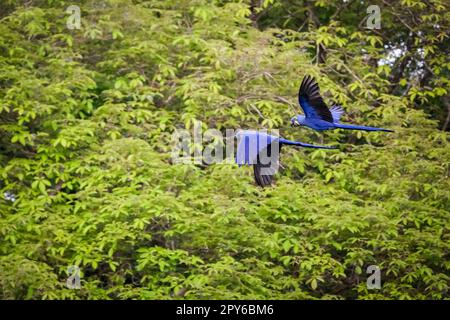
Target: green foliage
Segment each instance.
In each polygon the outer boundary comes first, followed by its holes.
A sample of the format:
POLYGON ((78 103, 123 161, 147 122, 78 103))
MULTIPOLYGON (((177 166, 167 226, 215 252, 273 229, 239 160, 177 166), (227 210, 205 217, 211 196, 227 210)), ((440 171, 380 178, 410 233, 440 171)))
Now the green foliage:
MULTIPOLYGON (((298 20, 281 15, 289 1, 262 1, 260 7, 237 1, 158 1, 130 0, 80 1, 82 30, 69 30, 66 25, 68 1, 23 1, 13 0, 0 4, 0 279, 0 298, 8 299, 441 299, 450 297, 450 196, 448 132, 438 130, 438 116, 429 117, 430 110, 443 107, 437 98, 448 94, 448 61, 439 34, 424 28, 423 37, 430 39, 424 52, 439 75, 426 88, 416 83, 410 84, 405 73, 398 80, 400 86, 408 86, 407 93, 389 87, 393 66, 376 64, 385 56, 385 36, 404 31, 398 24, 381 35, 358 27, 356 21, 365 17, 365 10, 339 9, 340 14, 330 19, 337 8, 328 1, 317 1, 312 9, 322 24, 307 30, 299 29, 298 20), (323 134, 324 143, 341 146, 339 151, 283 149, 283 167, 274 187, 263 189, 254 186, 251 169, 221 164, 206 166, 171 164, 172 134, 177 127, 191 129, 196 120, 211 128, 280 128, 284 137, 318 143, 322 135, 288 127, 288 119, 297 112, 296 95, 301 78, 307 73, 318 77, 324 95, 347 109, 343 121, 392 128, 393 134, 334 131, 323 134), (375 264, 381 268, 382 290, 371 290, 366 288, 366 267, 375 264), (81 267, 81 290, 66 287, 68 265, 81 267)), ((444 24, 449 11, 442 2, 432 1, 440 15, 425 11, 420 1, 404 1, 404 5, 430 23, 444 24)), ((305 14, 306 6, 292 16, 305 14)), ((393 7, 393 15, 401 10, 393 7)))

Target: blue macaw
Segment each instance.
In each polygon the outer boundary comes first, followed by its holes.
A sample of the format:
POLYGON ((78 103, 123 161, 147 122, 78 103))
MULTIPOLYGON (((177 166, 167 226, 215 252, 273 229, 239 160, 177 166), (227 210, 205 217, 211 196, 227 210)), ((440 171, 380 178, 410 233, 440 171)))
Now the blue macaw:
POLYGON ((377 131, 394 132, 392 130, 381 128, 365 126, 346 124, 339 123, 340 118, 344 111, 340 106, 333 105, 331 109, 328 108, 320 94, 319 87, 316 81, 311 76, 305 76, 300 87, 298 95, 299 103, 305 115, 297 115, 291 119, 291 126, 306 126, 318 131, 340 128, 342 129, 372 131, 377 131))
POLYGON ((279 164, 279 153, 283 145, 289 145, 309 148, 330 149, 336 149, 336 147, 328 146, 319 146, 285 139, 277 136, 271 135, 261 132, 250 130, 242 130, 237 132, 238 145, 235 162, 240 166, 244 164, 253 165, 255 182, 262 187, 268 186, 272 184, 273 176, 276 172, 279 164))

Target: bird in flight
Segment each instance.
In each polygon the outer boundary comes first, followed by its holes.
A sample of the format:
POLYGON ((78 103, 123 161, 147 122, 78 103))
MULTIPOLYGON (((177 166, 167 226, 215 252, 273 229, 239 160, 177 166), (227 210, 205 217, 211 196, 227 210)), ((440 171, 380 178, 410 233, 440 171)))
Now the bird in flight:
POLYGON ((297 115, 291 119, 291 126, 306 126, 318 131, 334 129, 338 128, 352 130, 377 131, 394 132, 392 130, 381 128, 365 126, 339 123, 339 121, 344 111, 340 106, 334 105, 329 109, 321 96, 318 84, 311 76, 305 76, 300 87, 298 95, 299 103, 305 115, 297 115))
POLYGON ((268 186, 272 184, 274 174, 278 171, 279 161, 279 154, 283 145, 300 146, 300 147, 322 149, 336 149, 336 147, 328 146, 321 146, 309 144, 301 142, 288 140, 283 138, 265 133, 252 130, 239 130, 236 135, 238 140, 238 145, 235 162, 240 166, 245 164, 249 165, 253 165, 254 177, 256 184, 262 187, 268 186))

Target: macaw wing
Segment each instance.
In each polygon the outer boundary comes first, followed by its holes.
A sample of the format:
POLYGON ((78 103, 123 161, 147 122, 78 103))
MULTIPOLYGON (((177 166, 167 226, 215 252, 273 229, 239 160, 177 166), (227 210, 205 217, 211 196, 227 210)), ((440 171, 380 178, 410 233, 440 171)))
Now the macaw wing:
POLYGON ((273 181, 273 175, 277 172, 278 166, 278 158, 272 159, 272 152, 276 147, 279 153, 280 147, 278 143, 280 138, 276 136, 270 135, 260 132, 248 130, 244 131, 239 131, 236 135, 238 139, 238 146, 236 156, 236 163, 239 165, 247 164, 248 165, 253 165, 254 177, 255 181, 259 186, 264 187, 271 185, 273 181), (273 161, 277 163, 274 165, 273 161))
POLYGON ((271 170, 270 165, 264 165, 260 163, 258 163, 253 165, 254 173, 254 177, 255 181, 259 186, 264 187, 269 186, 271 185, 273 181, 273 177, 275 173, 275 172, 271 173, 271 174, 262 170, 265 170, 276 171, 272 169, 271 170))
POLYGON ((242 130, 237 132, 236 136, 238 140, 238 144, 235 161, 238 165, 242 165, 246 164, 249 165, 256 164, 260 161, 260 157, 263 151, 267 153, 266 149, 274 143, 278 143, 279 137, 256 131, 250 130, 242 130))
POLYGON ((313 78, 308 75, 304 77, 299 90, 298 97, 299 103, 305 114, 305 118, 325 120, 329 122, 333 122, 333 117, 330 111, 324 101, 320 93, 319 87, 317 83, 313 78))
POLYGON ((337 105, 333 105, 330 109, 331 115, 332 113, 333 121, 334 123, 338 123, 340 121, 340 117, 341 117, 343 113, 344 115, 344 111, 342 107, 337 105))

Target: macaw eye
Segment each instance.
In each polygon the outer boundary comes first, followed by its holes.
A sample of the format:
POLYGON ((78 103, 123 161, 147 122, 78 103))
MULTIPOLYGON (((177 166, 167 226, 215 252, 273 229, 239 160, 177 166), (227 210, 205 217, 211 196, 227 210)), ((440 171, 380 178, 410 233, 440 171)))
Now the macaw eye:
POLYGON ((292 122, 292 126, 300 126, 300 124, 298 120, 299 119, 293 119, 292 122))

